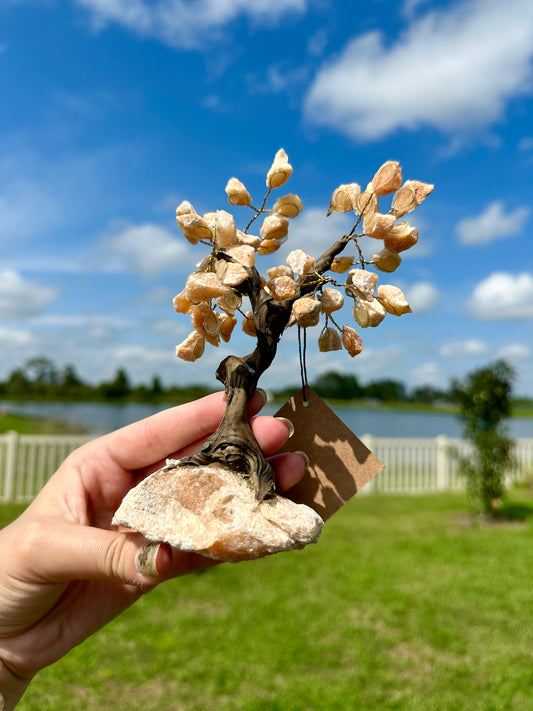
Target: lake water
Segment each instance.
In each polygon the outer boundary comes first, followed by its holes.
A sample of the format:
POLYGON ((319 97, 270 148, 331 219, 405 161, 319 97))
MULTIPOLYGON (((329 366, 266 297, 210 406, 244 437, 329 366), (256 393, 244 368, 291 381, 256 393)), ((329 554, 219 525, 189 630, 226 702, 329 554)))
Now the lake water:
MULTIPOLYGON (((447 413, 417 412, 367 408, 357 408, 334 406, 334 411, 358 437, 367 434, 383 437, 435 437, 441 434, 453 437, 461 437, 460 424, 456 416, 447 413)), ((99 433, 108 432, 167 408, 170 405, 157 405, 142 403, 111 404, 105 403, 63 403, 0 401, 0 410, 29 416, 46 417, 80 424, 83 428, 99 433)), ((508 422, 509 432, 514 438, 533 437, 533 418, 511 418, 508 422)), ((263 410, 263 414, 273 414, 279 409, 280 405, 267 405, 263 410)))

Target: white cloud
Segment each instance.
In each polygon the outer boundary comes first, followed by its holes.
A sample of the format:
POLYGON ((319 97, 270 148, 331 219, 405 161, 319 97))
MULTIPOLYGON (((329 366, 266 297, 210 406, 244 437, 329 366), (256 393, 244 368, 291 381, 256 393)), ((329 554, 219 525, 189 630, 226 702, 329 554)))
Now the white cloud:
POLYGON ((184 49, 196 49, 211 45, 222 38, 222 29, 242 16, 255 25, 275 25, 283 18, 290 14, 300 15, 306 11, 308 0, 278 0, 274 3, 270 0, 229 0, 76 0, 77 3, 90 11, 94 25, 98 29, 112 23, 116 23, 136 32, 142 36, 154 38, 173 47, 184 49))
POLYGON ((57 296, 56 288, 39 285, 35 282, 27 280, 17 272, 10 270, 3 270, 0 274, 0 317, 15 319, 36 315, 42 312, 46 304, 54 300, 57 296))
POLYGON ((91 329, 107 329, 112 330, 129 328, 134 326, 134 322, 110 315, 102 314, 51 314, 40 317, 36 320, 39 325, 72 329, 79 328, 86 330, 91 329))
MULTIPOLYGON (((372 337, 371 334, 360 333, 364 344, 364 348, 361 354, 356 357, 353 362, 357 367, 361 362, 364 373, 364 377, 366 381, 374 379, 378 377, 390 377, 392 373, 398 372, 399 366, 406 354, 406 349, 402 346, 396 344, 379 348, 374 347, 367 345, 372 337)), ((340 357, 344 357, 344 361, 346 364, 345 353, 339 351, 340 357)))
POLYGON ((505 272, 495 272, 489 276, 477 285, 468 303, 469 310, 477 317, 484 320, 505 319, 524 319, 533 318, 533 276, 529 273, 525 272, 518 274, 513 274, 505 272))
POLYGON ((518 146, 519 150, 526 151, 530 151, 533 147, 533 136, 524 136, 519 142, 518 146))
POLYGON ((442 357, 449 358, 457 358, 470 356, 481 355, 487 352, 488 348, 487 344, 477 339, 469 339, 465 341, 446 343, 441 347, 439 352, 442 357))
POLYGON ((169 335, 174 339, 182 340, 191 330, 191 325, 184 320, 172 319, 159 319, 151 323, 151 327, 153 331, 167 335, 169 335))
POLYGON ((412 18, 416 13, 422 5, 427 4, 428 0, 405 0, 404 4, 403 2, 402 13, 406 18, 412 18))
POLYGON ((437 307, 440 297, 438 289, 431 282, 420 282, 414 284, 405 290, 406 297, 413 311, 417 313, 432 311, 437 307))
POLYGON ((161 286, 162 287, 156 287, 145 293, 140 299, 141 303, 149 305, 162 305, 160 304, 168 305, 170 304, 174 295, 173 291, 165 287, 161 286))
POLYGON ((125 256, 128 267, 132 268, 146 276, 152 276, 165 270, 192 267, 194 258, 184 239, 180 239, 178 234, 174 236, 166 230, 155 224, 147 223, 139 225, 128 227, 106 240, 106 246, 125 256))
POLYGON ((496 359, 502 359, 515 362, 525 360, 531 357, 532 352, 530 347, 522 343, 510 343, 499 350, 496 354, 496 359))
POLYGON ((250 93, 267 94, 272 93, 293 92, 298 87, 307 83, 309 75, 309 70, 307 66, 296 67, 292 67, 288 64, 283 62, 278 62, 268 67, 264 76, 259 74, 250 74, 246 76, 247 85, 250 93))
POLYGON ((470 0, 439 10, 432 10, 412 22, 405 33, 393 44, 379 32, 371 32, 354 38, 336 58, 325 64, 319 72, 306 98, 305 109, 308 119, 318 125, 330 126, 358 140, 375 140, 401 129, 414 130, 424 126, 431 126, 445 132, 461 132, 485 127, 502 118, 507 104, 514 97, 531 93, 531 60, 533 53, 533 4, 528 0, 470 0))
POLYGON ((171 348, 157 348, 140 345, 128 345, 115 348, 112 352, 112 356, 116 362, 121 363, 141 362, 147 364, 153 364, 171 362, 175 361, 175 355, 171 348))
POLYGON ((0 165, 0 175, 6 177, 0 192, 0 240, 8 240, 13 243, 21 239, 36 235, 41 235, 46 229, 55 228, 63 222, 64 215, 61 209, 61 202, 46 183, 20 177, 13 179, 7 177, 8 165, 5 170, 0 165))
POLYGON ((528 207, 518 207, 513 210, 505 211, 503 203, 499 201, 494 201, 487 206, 483 212, 476 216, 463 219, 458 224, 456 229, 462 244, 469 245, 483 245, 498 239, 514 236, 521 232, 531 212, 528 207))
POLYGON ((323 55, 329 40, 328 32, 323 28, 318 29, 314 34, 310 36, 307 42, 307 51, 309 55, 318 57, 323 55))
POLYGON ((4 350, 23 347, 32 346, 35 340, 34 336, 31 332, 26 330, 10 329, 0 327, 0 344, 4 350))
POLYGON ((415 387, 427 385, 437 388, 446 388, 448 384, 446 376, 440 367, 436 364, 432 362, 426 362, 414 368, 409 372, 408 379, 408 385, 411 387, 415 387))

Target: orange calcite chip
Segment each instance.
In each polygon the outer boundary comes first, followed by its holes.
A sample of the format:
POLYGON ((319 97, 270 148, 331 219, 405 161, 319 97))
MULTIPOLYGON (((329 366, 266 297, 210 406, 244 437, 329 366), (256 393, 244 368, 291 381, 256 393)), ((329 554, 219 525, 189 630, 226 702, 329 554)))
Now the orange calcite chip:
POLYGON ((384 244, 386 248, 397 253, 407 250, 416 244, 418 240, 418 230, 404 221, 403 221, 394 225, 394 226, 384 238, 384 244))
POLYGON ((240 264, 246 267, 252 267, 255 263, 255 250, 252 246, 244 245, 237 245, 226 248, 226 253, 232 257, 236 261, 240 264))
POLYGON ((259 247, 261 241, 260 237, 248 234, 238 229, 236 231, 236 244, 241 244, 250 246, 256 249, 259 247))
POLYGON ((364 220, 364 232, 367 236, 378 239, 384 239, 395 223, 395 216, 388 214, 375 213, 364 220))
POLYGON ((377 327, 385 317, 386 313, 385 308, 376 298, 371 301, 360 301, 353 307, 353 315, 358 324, 363 328, 370 327, 377 327))
POLYGON ((296 290, 297 288, 296 283, 292 277, 287 277, 281 276, 271 280, 272 281, 267 282, 268 289, 276 301, 282 301, 285 299, 293 299, 296 295, 296 290))
POLYGON ((370 217, 379 211, 379 207, 377 195, 373 192, 371 184, 365 192, 361 193, 357 202, 357 213, 368 218, 370 217))
POLYGON ((223 249, 236 243, 236 227, 233 215, 224 210, 218 210, 215 212, 206 213, 204 217, 214 236, 214 242, 218 248, 223 249))
POLYGON ((342 308, 344 301, 343 295, 337 290, 331 287, 325 287, 319 298, 322 310, 326 315, 330 315, 333 312, 342 308))
POLYGON ((378 279, 378 275, 365 269, 360 269, 358 268, 351 271, 348 276, 347 283, 347 287, 353 294, 362 298, 368 301, 373 301, 375 290, 378 279))
POLYGON ((328 352, 342 349, 342 345, 341 338, 337 330, 328 326, 323 329, 319 337, 318 342, 319 350, 322 352, 328 352))
POLYGON ((353 210, 357 210, 358 200, 361 190, 360 186, 356 183, 352 183, 348 184, 342 184, 334 191, 330 200, 328 215, 333 212, 340 213, 348 212, 353 210))
POLYGON ((348 256, 343 256, 339 257, 336 257, 333 261, 330 268, 332 272, 339 273, 345 273, 353 264, 355 258, 348 256))
POLYGON ((190 312, 191 322, 194 329, 202 335, 205 336, 206 334, 203 327, 204 321, 206 316, 210 310, 210 306, 208 302, 199 302, 201 303, 195 304, 191 307, 190 312))
POLYGON ((272 165, 267 174, 266 183, 267 187, 273 189, 280 187, 288 181, 293 172, 293 168, 289 163, 287 154, 284 149, 279 149, 276 154, 272 165))
POLYGON ((291 268, 286 265, 281 265, 267 269, 267 273, 270 279, 274 279, 277 277, 282 276, 293 277, 293 273, 291 268))
POLYGON ((228 314, 228 315, 233 316, 236 310, 241 307, 242 300, 241 296, 232 290, 229 290, 227 293, 215 299, 215 301, 218 307, 228 314))
POLYGON ((227 263, 227 267, 225 271, 224 275, 222 279, 224 285, 234 287, 239 285, 243 283, 249 277, 248 273, 244 267, 240 264, 236 263, 227 263))
POLYGON ((321 310, 321 303, 318 301, 310 297, 302 297, 295 301, 292 308, 292 313, 297 324, 304 328, 315 326, 319 322, 321 310))
POLYGON ((229 342, 234 328, 237 323, 237 319, 225 313, 220 315, 220 335, 224 342, 229 342))
POLYGON ((371 260, 374 266, 381 271, 388 272, 392 272, 397 269, 401 262, 401 257, 395 252, 385 247, 384 249, 377 253, 371 255, 371 260))
POLYGON ((197 214, 192 205, 189 201, 182 201, 176 210, 176 215, 179 216, 186 214, 193 213, 197 214))
POLYGON ((173 305, 176 312, 186 314, 192 306, 192 302, 185 296, 183 291, 174 297, 173 301, 173 305))
POLYGON ((203 354, 205 347, 205 339, 202 335, 195 331, 192 331, 183 342, 176 347, 176 353, 177 357, 183 360, 191 362, 195 361, 203 354))
POLYGON ((193 302, 204 301, 221 296, 229 291, 229 287, 225 285, 220 281, 215 273, 211 272, 195 272, 187 278, 185 287, 183 291, 184 296, 193 302))
POLYGON ((256 330, 254 318, 252 311, 247 311, 244 316, 242 327, 243 332, 251 336, 256 337, 256 330))
POLYGON ((351 357, 354 357, 360 353, 363 349, 363 342, 356 330, 352 327, 344 325, 342 331, 342 343, 345 348, 351 357))
POLYGON ((289 221, 284 215, 278 214, 274 214, 266 217, 260 229, 260 235, 263 240, 279 240, 287 236, 289 229, 289 221))
POLYGON ((252 199, 250 194, 242 182, 233 177, 228 180, 225 191, 228 196, 228 202, 234 206, 250 206, 252 202, 252 199))
POLYGON ((401 289, 392 285, 380 285, 378 289, 378 298, 388 313, 398 316, 412 311, 401 289))
POLYGON ((217 312, 210 309, 207 313, 204 318, 203 324, 203 328, 206 334, 210 336, 217 336, 220 332, 220 318, 217 312))
POLYGON ((372 180, 372 185, 376 195, 380 196, 389 194, 397 190, 401 187, 402 179, 402 173, 400 164, 396 161, 387 161, 377 171, 372 180))
POLYGON ((392 202, 391 211, 396 217, 400 217, 414 210, 434 189, 434 185, 415 180, 407 180, 398 191, 394 197, 392 202))
POLYGON ((288 194, 279 198, 278 198, 274 204, 272 209, 274 213, 279 213, 288 218, 294 218, 298 216, 303 209, 303 205, 301 199, 296 194, 288 194))
POLYGON ((191 213, 178 214, 176 218, 179 227, 186 239, 192 244, 197 244, 200 239, 212 240, 212 233, 207 221, 192 211, 191 213))
POLYGON ((258 255, 261 256, 271 254, 278 250, 281 246, 283 242, 273 239, 262 240, 257 251, 258 255))
POLYGON ((290 252, 286 260, 287 263, 292 269, 295 274, 302 276, 310 272, 314 265, 314 258, 306 253, 301 249, 297 249, 290 252))
POLYGON ((292 277, 284 276, 279 276, 267 282, 267 286, 274 299, 277 301, 294 298, 296 294, 297 287, 296 283, 292 277))

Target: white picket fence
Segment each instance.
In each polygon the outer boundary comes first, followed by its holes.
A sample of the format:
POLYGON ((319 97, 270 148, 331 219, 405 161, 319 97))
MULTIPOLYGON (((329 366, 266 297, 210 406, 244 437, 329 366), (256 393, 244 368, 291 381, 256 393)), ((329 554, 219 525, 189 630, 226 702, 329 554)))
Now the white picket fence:
MULTIPOLYGON (((465 482, 459 473, 459 464, 454 452, 460 455, 469 455, 470 445, 466 440, 441 435, 435 438, 384 438, 365 435, 362 439, 366 445, 385 465, 385 469, 363 489, 361 493, 406 493, 411 494, 431 492, 465 490, 465 482)), ((506 475, 507 485, 533 479, 533 438, 515 439, 515 466, 506 475)))
POLYGON ((67 456, 72 451, 86 442, 91 438, 87 435, 22 435, 12 431, 0 436, 0 502, 28 502, 32 500, 67 456))
MULTIPOLYGON (((364 435, 361 439, 385 465, 385 469, 363 489, 361 493, 418 493, 459 490, 464 489, 464 482, 459 475, 457 461, 450 450, 455 449, 461 453, 468 453, 468 444, 463 440, 440 436, 436 438, 386 438, 364 435)), ((19 435, 15 431, 0 435, 0 502, 30 502, 70 452, 90 439, 87 435, 19 435)), ((508 483, 521 480, 533 479, 533 438, 516 440, 515 452, 516 466, 508 474, 508 483)))

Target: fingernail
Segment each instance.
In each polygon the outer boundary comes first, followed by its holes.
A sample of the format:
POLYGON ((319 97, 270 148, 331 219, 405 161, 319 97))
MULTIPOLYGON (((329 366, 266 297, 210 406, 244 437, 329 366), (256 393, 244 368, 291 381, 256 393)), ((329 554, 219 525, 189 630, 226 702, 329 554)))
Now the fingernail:
POLYGON ((256 388, 257 391, 261 396, 263 400, 263 405, 266 405, 268 401, 268 397, 267 393, 264 389, 260 388, 256 388))
POLYGON ((159 550, 161 546, 161 542, 149 542, 139 549, 136 558, 136 567, 140 573, 152 577, 159 577, 156 563, 159 550))
POLYGON ((293 436, 295 429, 293 424, 291 421, 284 417, 275 417, 275 419, 284 422, 287 426, 289 430, 289 438, 293 436))
POLYGON ((304 460, 306 464, 306 468, 310 466, 310 460, 308 456, 305 452, 301 451, 294 451, 294 454, 296 454, 302 457, 304 460))

